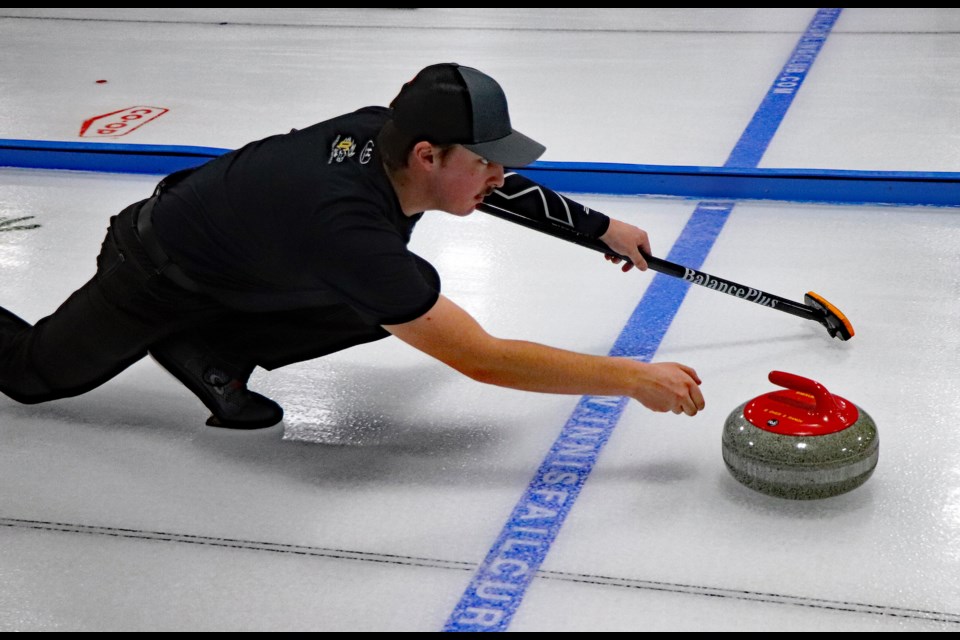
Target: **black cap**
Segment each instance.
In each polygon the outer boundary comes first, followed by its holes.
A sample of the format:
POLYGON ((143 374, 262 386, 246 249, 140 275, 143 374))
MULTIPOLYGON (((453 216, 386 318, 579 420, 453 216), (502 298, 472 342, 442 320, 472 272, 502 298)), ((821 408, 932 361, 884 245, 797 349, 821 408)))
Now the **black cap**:
POLYGON ((394 126, 414 139, 423 139, 435 144, 459 144, 490 161, 509 167, 520 167, 532 163, 544 153, 546 147, 513 129, 510 122, 506 97, 501 87, 494 79, 475 69, 454 63, 443 63, 429 66, 420 71, 412 80, 406 83, 391 104, 394 126))

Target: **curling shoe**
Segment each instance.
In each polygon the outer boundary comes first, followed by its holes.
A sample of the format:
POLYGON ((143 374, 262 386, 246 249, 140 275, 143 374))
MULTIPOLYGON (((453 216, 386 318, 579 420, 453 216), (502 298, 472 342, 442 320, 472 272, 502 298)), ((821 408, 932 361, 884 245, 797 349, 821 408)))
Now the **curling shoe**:
POLYGON ((218 362, 210 355, 187 340, 179 340, 175 337, 166 340, 151 348, 150 353, 155 360, 196 395, 212 413, 206 424, 210 426, 237 429, 257 429, 273 426, 283 419, 283 410, 277 403, 264 396, 247 389, 246 382, 250 372, 240 373, 218 362))

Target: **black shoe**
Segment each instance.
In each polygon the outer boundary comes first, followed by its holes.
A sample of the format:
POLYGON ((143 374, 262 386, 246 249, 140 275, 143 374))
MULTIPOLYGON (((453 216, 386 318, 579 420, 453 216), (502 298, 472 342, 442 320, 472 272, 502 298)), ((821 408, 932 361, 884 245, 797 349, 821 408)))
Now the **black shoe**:
POLYGON ((257 393, 248 390, 246 384, 250 371, 243 372, 229 371, 230 367, 217 362, 201 348, 177 336, 156 345, 149 350, 153 358, 195 394, 213 414, 205 423, 209 426, 242 429, 255 429, 273 426, 283 419, 283 410, 277 403, 257 393))

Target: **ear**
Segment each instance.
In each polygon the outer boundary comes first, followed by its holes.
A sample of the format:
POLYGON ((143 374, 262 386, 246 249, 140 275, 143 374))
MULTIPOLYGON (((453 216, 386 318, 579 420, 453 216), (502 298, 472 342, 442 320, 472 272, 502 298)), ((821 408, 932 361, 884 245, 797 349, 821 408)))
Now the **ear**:
POLYGON ((411 162, 425 170, 431 170, 438 162, 438 156, 436 152, 436 148, 430 143, 426 141, 420 141, 415 144, 411 151, 411 162))

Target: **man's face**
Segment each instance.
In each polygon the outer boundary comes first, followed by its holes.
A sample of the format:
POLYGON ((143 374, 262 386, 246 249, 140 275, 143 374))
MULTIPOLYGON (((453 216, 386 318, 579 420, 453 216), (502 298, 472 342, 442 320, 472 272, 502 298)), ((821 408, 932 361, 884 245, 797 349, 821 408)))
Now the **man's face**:
POLYGON ((456 215, 465 216, 470 214, 481 201, 495 189, 504 184, 504 166, 488 161, 460 145, 454 145, 441 160, 441 169, 437 178, 437 194, 440 204, 439 209, 456 215))

